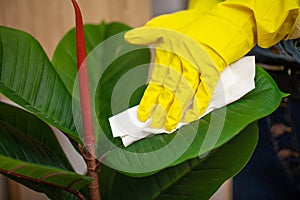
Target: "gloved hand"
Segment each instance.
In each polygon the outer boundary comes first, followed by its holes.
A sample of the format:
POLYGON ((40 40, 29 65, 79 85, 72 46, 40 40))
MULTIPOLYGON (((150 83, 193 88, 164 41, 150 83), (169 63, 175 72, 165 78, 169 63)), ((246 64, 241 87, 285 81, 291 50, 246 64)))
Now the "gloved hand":
MULTIPOLYGON (((198 12, 185 11, 171 15, 163 16, 152 20, 144 27, 130 32, 125 35, 126 40, 133 44, 146 45, 153 43, 156 50, 155 54, 154 66, 150 82, 140 103, 138 111, 138 116, 141 121, 145 121, 152 116, 151 128, 161 128, 164 124, 164 128, 168 131, 174 130, 181 119, 186 109, 189 105, 194 96, 193 108, 185 114, 184 121, 187 122, 197 119, 205 110, 209 103, 211 98, 220 73, 226 65, 222 58, 211 49, 203 44, 201 40, 196 37, 197 41, 186 32, 195 29, 186 25, 186 19, 192 19, 187 23, 193 23, 194 19, 198 17, 198 12)), ((201 29, 197 31, 201 32, 201 29)))
MULTIPOLYGON (((144 27, 131 30, 125 35, 125 39, 132 44, 143 45, 154 44, 156 49, 155 63, 149 84, 140 103, 138 111, 138 117, 142 122, 152 117, 151 128, 160 128, 163 126, 168 131, 173 130, 180 121, 184 115, 183 122, 190 122, 195 120, 202 115, 209 103, 221 71, 228 65, 237 60, 247 53, 259 40, 257 33, 264 33, 265 29, 260 31, 262 27, 258 30, 256 25, 260 25, 255 19, 256 13, 263 14, 260 7, 259 3, 254 1, 237 1, 232 0, 221 3, 201 15, 197 9, 193 9, 155 18, 147 23, 144 27), (184 113, 191 101, 192 99, 192 107, 185 113, 184 113), (260 12, 253 12, 258 8, 260 12)), ((280 18, 287 19, 291 22, 273 34, 275 36, 267 42, 272 45, 277 40, 287 36, 292 29, 295 19, 289 19, 288 12, 281 12, 276 13, 280 18)), ((266 0, 270 6, 274 4, 274 0, 266 0)), ((265 40, 261 43, 267 43, 265 40)), ((279 20, 277 18, 272 21, 279 20)))

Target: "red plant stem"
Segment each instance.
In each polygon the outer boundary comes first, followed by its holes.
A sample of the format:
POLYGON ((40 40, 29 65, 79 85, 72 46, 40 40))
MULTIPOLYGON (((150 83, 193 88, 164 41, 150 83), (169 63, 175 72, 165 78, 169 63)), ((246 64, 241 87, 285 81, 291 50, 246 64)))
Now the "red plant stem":
POLYGON ((52 183, 44 181, 46 180, 37 179, 27 176, 20 174, 10 170, 10 171, 5 170, 1 169, 0 168, 0 172, 4 174, 10 175, 27 180, 40 184, 47 185, 55 188, 59 188, 63 190, 67 191, 75 195, 82 200, 86 200, 86 199, 81 193, 76 190, 70 188, 70 186, 66 187, 52 183))
POLYGON ((93 121, 90 94, 88 74, 88 69, 86 59, 86 49, 84 37, 84 33, 82 17, 79 7, 76 0, 72 0, 75 12, 76 18, 76 48, 77 56, 78 78, 81 110, 84 135, 84 142, 85 146, 84 157, 87 165, 88 171, 88 175, 94 180, 89 185, 91 197, 92 200, 100 200, 100 191, 98 173, 98 162, 95 156, 96 155, 95 148, 95 141, 93 121))
POLYGON ((84 38, 84 34, 82 18, 80 10, 78 5, 75 0, 72 0, 74 7, 76 15, 76 43, 77 57, 78 77, 80 96, 80 100, 82 116, 83 125, 84 133, 84 142, 86 146, 90 146, 94 145, 94 132, 93 127, 92 110, 91 106, 89 85, 88 76, 88 71, 86 59, 86 51, 84 38))

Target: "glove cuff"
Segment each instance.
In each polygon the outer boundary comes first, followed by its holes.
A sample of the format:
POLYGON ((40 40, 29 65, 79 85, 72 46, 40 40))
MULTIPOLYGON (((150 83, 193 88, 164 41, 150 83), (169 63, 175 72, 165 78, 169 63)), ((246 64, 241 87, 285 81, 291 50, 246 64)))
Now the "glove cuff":
MULTIPOLYGON (((211 58, 217 66, 219 71, 221 71, 230 64, 239 59, 251 50, 256 45, 256 30, 254 18, 252 12, 227 5, 229 4, 220 3, 208 12, 203 15, 199 15, 197 19, 186 27, 182 27, 182 32, 183 32, 193 38, 206 49, 211 58), (195 32, 195 27, 199 27, 195 32)), ((197 12, 197 10, 191 10, 191 12, 197 12)))

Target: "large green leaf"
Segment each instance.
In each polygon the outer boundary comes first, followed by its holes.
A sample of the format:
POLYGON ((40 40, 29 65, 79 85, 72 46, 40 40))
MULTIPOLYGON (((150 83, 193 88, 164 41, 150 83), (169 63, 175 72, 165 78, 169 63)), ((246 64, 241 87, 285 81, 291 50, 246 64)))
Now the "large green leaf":
MULTIPOLYGON (((280 92, 277 86, 271 77, 261 68, 257 66, 255 80, 256 88, 238 101, 215 111, 201 119, 186 126, 171 134, 156 135, 152 137, 137 142, 125 148, 122 145, 119 138, 112 138, 112 134, 107 120, 119 107, 114 104, 110 104, 110 98, 114 90, 115 85, 122 76, 124 69, 115 67, 111 70, 107 69, 110 73, 104 73, 99 83, 98 109, 100 114, 99 119, 101 127, 105 134, 115 146, 111 146, 107 151, 101 155, 105 155, 105 164, 123 172, 135 176, 144 176, 158 171, 164 168, 176 165, 190 159, 206 153, 218 147, 231 139, 250 123, 273 112, 278 106, 284 94, 280 92)), ((131 107, 130 103, 135 102, 139 102, 143 90, 139 89, 133 94, 127 107, 131 107)), ((120 93, 114 92, 114 95, 119 95, 118 99, 122 100, 124 94, 127 90, 125 86, 120 93)), ((119 113, 125 109, 120 106, 119 113)), ((99 144, 100 148, 105 145, 99 144)), ((144 77, 141 73, 140 77, 144 77)))
POLYGON ((153 199, 166 200, 182 200, 186 199, 205 200, 209 199, 212 195, 220 186, 224 181, 236 174, 244 167, 252 155, 258 139, 258 131, 255 123, 253 123, 245 128, 245 129, 228 142, 213 151, 203 159, 197 158, 192 159, 170 168, 165 169, 153 175, 140 178, 129 177, 121 174, 110 168, 103 166, 100 175, 102 186, 102 198, 105 200, 113 199, 114 200, 122 199, 141 200, 153 199))
MULTIPOLYGON (((225 143, 231 139, 250 123, 260 118, 269 114, 276 109, 280 102, 283 95, 279 90, 272 78, 261 68, 257 66, 255 80, 256 88, 238 101, 227 106, 221 109, 216 110, 202 119, 180 129, 176 132, 172 134, 165 134, 153 136, 135 143, 126 148, 124 148, 119 138, 112 138, 112 135, 109 123, 108 118, 128 108, 138 104, 142 96, 146 81, 148 72, 148 65, 144 65, 150 62, 149 53, 146 48, 129 45, 125 42, 121 33, 111 38, 107 38, 105 32, 110 30, 108 25, 102 23, 99 30, 99 25, 91 26, 85 31, 86 37, 93 41, 87 42, 92 45, 87 49, 94 49, 89 52, 88 61, 89 67, 99 69, 97 73, 90 73, 90 77, 93 81, 91 87, 95 88, 96 83, 98 85, 96 95, 92 96, 100 127, 96 132, 97 146, 99 155, 104 162, 111 167, 128 174, 136 176, 143 176, 151 174, 168 167, 176 165, 190 159, 209 152, 225 143), (101 38, 93 37, 97 31, 101 38), (98 46, 98 42, 104 39, 106 40, 98 46)), ((69 52, 73 51, 74 45, 70 40, 63 39, 58 48, 54 56, 53 61, 58 60, 69 52)), ((62 65, 64 71, 75 70, 75 57, 62 65)), ((68 82, 73 84, 76 77, 65 76, 69 73, 59 72, 62 79, 68 86, 68 82)), ((73 32, 69 32, 64 38, 68 38, 75 37, 73 32)), ((116 24, 116 27, 121 27, 124 25, 116 24)), ((124 29, 119 28, 119 33, 124 29)), ((69 91, 73 89, 70 86, 69 91)), ((92 68, 92 72, 96 70, 92 68)))
MULTIPOLYGON (((73 28, 64 36, 60 42, 55 50, 52 61, 54 67, 57 72, 60 76, 64 83, 70 94, 72 94, 73 90, 74 81, 77 75, 76 52, 76 37, 75 28, 73 28)), ((124 24, 119 23, 115 22, 108 24, 103 22, 98 25, 93 25, 89 24, 84 26, 85 38, 86 47, 87 55, 98 45, 103 41, 109 37, 123 31, 129 30, 130 27, 124 24)))
MULTIPOLYGON (((135 46, 125 43, 122 35, 118 34, 131 29, 126 25, 114 22, 107 24, 103 22, 98 25, 85 25, 84 27, 89 69, 96 68, 102 73, 105 69, 105 64, 110 63, 109 70, 113 71, 118 71, 117 77, 127 72, 135 66, 139 66, 148 63, 150 59, 150 53, 148 49, 141 49, 136 51, 135 46), (128 49, 128 48, 134 51, 127 54, 118 57, 118 53, 128 49), (110 45, 107 41, 104 46, 102 42, 103 42, 117 34, 120 37, 115 37, 109 41, 115 45, 110 45), (110 62, 116 57, 118 58, 115 62, 111 63, 110 62)), ((77 87, 74 88, 73 85, 76 84, 77 73, 75 44, 76 38, 75 30, 72 29, 62 38, 55 51, 52 62, 57 72, 72 95, 75 107, 79 105, 76 104, 79 97, 78 92, 76 96, 77 87)), ((77 130, 81 133, 81 137, 83 137, 81 126, 80 111, 74 113, 77 130)), ((95 88, 97 84, 96 80, 101 76, 97 77, 97 73, 93 73, 93 69, 89 71, 90 84, 95 88)), ((115 78, 116 73, 111 73, 108 71, 106 74, 105 79, 109 82, 111 78, 115 78)), ((110 96, 107 96, 104 103, 96 105, 99 106, 104 107, 110 104, 110 96)), ((143 73, 135 79, 143 80, 147 80, 147 73, 143 73)), ((96 113, 101 117, 105 117, 105 121, 108 119, 106 114, 96 113)), ((100 134, 96 134, 96 143, 99 144, 100 134)), ((95 122, 98 123, 96 115, 95 118, 95 122)), ((102 109, 97 109, 97 111, 102 109)))
POLYGON ((46 193, 50 197, 56 199, 60 199, 63 197, 70 199, 75 199, 79 189, 83 187, 92 180, 88 177, 76 174, 72 169, 60 147, 58 142, 49 127, 39 119, 33 115, 23 110, 1 103, 0 104, 0 172, 17 181, 35 190, 46 193))
MULTIPOLYGON (((0 102, 0 120, 5 122, 11 126, 19 130, 19 131, 36 140, 50 149, 64 162, 64 164, 68 169, 73 170, 60 145, 55 135, 50 127, 35 116, 19 108, 0 102)), ((7 147, 7 150, 14 150, 9 147, 7 147)))
POLYGON ((80 195, 78 190, 88 184, 92 180, 88 177, 80 175, 73 172, 61 169, 38 164, 33 164, 29 162, 26 162, 15 159, 10 158, 6 156, 0 155, 0 161, 1 159, 0 168, 0 172, 5 175, 14 180, 24 185, 37 191, 42 192, 49 196, 50 198, 59 200, 64 199, 79 199, 80 195))
POLYGON ((75 126, 73 122, 71 96, 66 89, 60 78, 57 74, 39 43, 31 36, 26 33, 6 27, 0 27, 0 92, 18 104, 36 115, 44 121, 54 126, 67 133, 68 135, 79 143, 81 142, 75 130, 75 126))

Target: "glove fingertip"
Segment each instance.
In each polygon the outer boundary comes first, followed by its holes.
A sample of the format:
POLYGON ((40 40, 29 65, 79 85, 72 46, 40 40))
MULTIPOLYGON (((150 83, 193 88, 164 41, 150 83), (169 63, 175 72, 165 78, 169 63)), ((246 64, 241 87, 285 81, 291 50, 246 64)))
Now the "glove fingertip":
POLYGON ((142 28, 138 28, 131 30, 125 33, 124 38, 128 43, 136 45, 148 45, 155 42, 156 40, 155 35, 152 34, 152 36, 150 35, 149 37, 149 33, 142 28))
POLYGON ((139 119, 141 122, 145 122, 149 119, 150 115, 149 111, 142 105, 139 105, 137 112, 138 121, 139 119))
POLYGON ((183 119, 183 122, 186 123, 191 123, 191 122, 196 120, 198 117, 192 110, 188 110, 190 111, 187 111, 183 119))
POLYGON ((177 124, 170 124, 166 123, 164 127, 165 130, 169 132, 173 131, 177 126, 177 124))
POLYGON ((152 114, 151 128, 154 128, 161 129, 159 128, 163 127, 164 121, 165 123, 166 112, 165 108, 161 105, 157 105, 157 106, 153 113, 152 114))
POLYGON ((128 43, 133 44, 139 44, 140 37, 139 36, 135 34, 134 30, 132 30, 127 32, 126 32, 124 36, 124 38, 128 43))
POLYGON ((172 113, 175 114, 170 116, 169 114, 167 117, 166 123, 165 123, 164 127, 166 131, 172 131, 176 128, 180 121, 180 118, 178 114, 172 113))
POLYGON ((146 114, 148 113, 144 111, 139 109, 137 113, 137 118, 138 116, 139 121, 144 122, 146 122, 149 118, 150 117, 149 114, 146 114))

